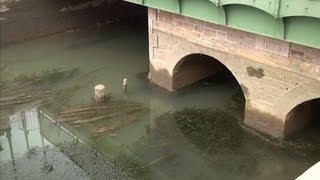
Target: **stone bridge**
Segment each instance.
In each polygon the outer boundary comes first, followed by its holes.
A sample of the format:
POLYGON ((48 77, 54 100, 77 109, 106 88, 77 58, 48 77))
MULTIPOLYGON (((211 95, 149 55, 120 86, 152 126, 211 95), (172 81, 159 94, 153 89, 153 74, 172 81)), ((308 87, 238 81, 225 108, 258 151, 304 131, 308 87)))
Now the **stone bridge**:
MULTIPOLYGON (((315 7, 309 7, 307 3, 303 12, 298 8, 293 10, 290 2, 286 7, 291 10, 282 9, 277 12, 273 9, 266 9, 260 4, 250 5, 268 12, 281 19, 273 18, 275 22, 268 25, 268 20, 262 18, 250 25, 246 22, 236 22, 230 23, 238 17, 227 18, 232 11, 224 6, 223 12, 217 11, 212 17, 212 21, 199 16, 201 8, 191 14, 186 13, 180 0, 178 11, 169 6, 165 9, 163 5, 152 6, 152 1, 144 1, 148 7, 150 67, 149 79, 156 84, 165 88, 170 91, 175 91, 213 74, 222 67, 228 68, 241 87, 246 100, 244 124, 263 133, 277 137, 290 135, 304 127, 308 122, 308 112, 294 111, 306 102, 310 102, 307 109, 314 112, 320 111, 320 25, 319 12, 312 11, 313 8, 320 8, 319 2, 313 2, 315 7), (303 26, 300 20, 295 18, 295 25, 289 25, 284 20, 284 14, 299 15, 306 20, 312 22, 307 28, 312 30, 303 31, 308 34, 301 35, 303 27, 299 31, 296 26, 303 26), (276 21, 281 21, 279 28, 276 21), (242 23, 247 26, 240 27, 242 23), (238 23, 238 27, 233 26, 238 23)), ((243 16, 244 11, 240 10, 239 16, 243 16)), ((203 6, 203 11, 209 10, 203 6)), ((316 113, 320 119, 320 113, 316 113)), ((258 14, 250 14, 254 16, 258 14)))

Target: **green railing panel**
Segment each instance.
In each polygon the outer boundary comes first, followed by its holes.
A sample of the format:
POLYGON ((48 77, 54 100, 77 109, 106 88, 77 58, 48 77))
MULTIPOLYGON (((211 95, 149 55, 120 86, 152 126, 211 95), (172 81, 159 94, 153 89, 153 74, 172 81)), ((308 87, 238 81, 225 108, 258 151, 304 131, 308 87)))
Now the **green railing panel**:
POLYGON ((179 0, 144 0, 144 5, 155 8, 162 10, 168 11, 171 12, 180 13, 180 11, 179 0))
POLYGON ((320 18, 320 0, 282 0, 281 3, 280 17, 297 16, 304 16, 320 18))
POLYGON ((244 5, 251 6, 266 12, 275 17, 278 17, 279 7, 279 0, 220 0, 220 4, 218 5, 224 5, 239 4, 244 5))
POLYGON ((319 48, 320 46, 320 19, 316 18, 308 17, 287 17, 289 18, 284 18, 285 32, 285 39, 292 42, 296 42, 296 43, 314 47, 319 48))
POLYGON ((249 6, 241 5, 229 5, 225 7, 226 16, 227 20, 227 24, 228 26, 247 31, 264 35, 281 39, 283 39, 284 35, 284 28, 283 23, 281 19, 276 19, 269 14, 265 12, 255 8, 249 6))
POLYGON ((225 14, 223 8, 221 7, 216 6, 211 2, 207 0, 180 0, 180 10, 182 15, 190 16, 191 17, 202 20, 219 24, 225 25, 226 23, 225 14))

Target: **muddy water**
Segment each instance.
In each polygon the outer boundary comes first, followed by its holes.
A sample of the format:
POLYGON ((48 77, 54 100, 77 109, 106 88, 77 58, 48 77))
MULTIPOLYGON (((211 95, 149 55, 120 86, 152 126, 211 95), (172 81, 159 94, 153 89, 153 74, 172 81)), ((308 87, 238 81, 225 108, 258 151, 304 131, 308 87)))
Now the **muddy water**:
MULTIPOLYGON (((68 32, 9 46, 1 49, 1 82, 11 81, 20 74, 28 75, 34 72, 40 72, 49 68, 60 68, 66 70, 77 68, 77 73, 73 76, 51 86, 51 90, 60 89, 67 89, 60 94, 61 98, 54 97, 52 106, 29 104, 20 107, 11 112, 7 119, 11 129, 3 130, 1 134, 1 179, 142 179, 292 179, 298 176, 317 160, 308 159, 301 155, 294 154, 271 145, 262 140, 254 141, 243 139, 240 153, 232 150, 220 151, 210 155, 204 149, 199 148, 180 133, 176 136, 159 137, 154 135, 153 131, 157 131, 155 119, 165 112, 179 110, 185 107, 208 108, 224 108, 230 101, 237 89, 233 83, 227 83, 208 84, 188 89, 182 93, 174 95, 170 95, 155 87, 151 86, 145 78, 145 74, 148 70, 148 44, 146 28, 133 26, 128 23, 123 23, 96 30, 83 30, 76 32, 68 32), (66 99, 66 109, 92 102, 95 84, 105 84, 110 95, 110 101, 133 102, 141 104, 148 110, 134 121, 124 125, 108 134, 100 134, 98 139, 92 139, 92 133, 101 128, 121 120, 115 118, 111 120, 104 119, 90 123, 85 123, 78 126, 58 121, 59 114, 55 106, 65 107, 59 103, 66 99), (122 81, 125 77, 129 80, 128 92, 124 93, 122 89, 122 81)), ((175 128, 170 128, 177 125, 168 123, 165 127, 170 131, 180 131, 175 128)))

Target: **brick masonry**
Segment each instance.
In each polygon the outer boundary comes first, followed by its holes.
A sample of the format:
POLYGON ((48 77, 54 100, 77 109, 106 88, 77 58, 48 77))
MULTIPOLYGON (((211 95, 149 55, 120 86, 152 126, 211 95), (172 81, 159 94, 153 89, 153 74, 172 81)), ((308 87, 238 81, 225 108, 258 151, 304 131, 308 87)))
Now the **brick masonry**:
POLYGON ((267 134, 279 137, 283 135, 283 131, 287 114, 296 106, 301 103, 308 100, 320 97, 320 50, 270 38, 206 22, 183 16, 149 8, 149 37, 150 69, 149 78, 155 83, 171 91, 175 90, 174 87, 175 83, 173 78, 176 67, 179 61, 185 56, 196 53, 208 55, 216 59, 226 66, 233 74, 243 89, 246 99, 245 124, 267 134))

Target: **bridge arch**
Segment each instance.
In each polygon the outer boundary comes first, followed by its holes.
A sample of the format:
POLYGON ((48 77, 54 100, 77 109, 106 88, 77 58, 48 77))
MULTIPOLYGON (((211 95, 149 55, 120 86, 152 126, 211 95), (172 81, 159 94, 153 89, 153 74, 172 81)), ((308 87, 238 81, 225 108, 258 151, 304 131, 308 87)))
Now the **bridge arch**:
POLYGON ((211 76, 219 74, 221 78, 230 79, 236 82, 237 82, 232 73, 225 65, 218 60, 211 56, 205 54, 197 53, 191 53, 181 58, 178 62, 174 67, 172 75, 172 85, 174 90, 178 90, 185 87, 190 85, 198 81, 211 76))
POLYGON ((284 135, 285 137, 289 137, 293 136, 300 131, 301 131, 309 125, 315 126, 313 125, 317 124, 319 128, 320 120, 320 97, 314 99, 308 100, 301 103, 294 107, 286 116, 284 128, 284 135))
MULTIPOLYGON (((219 65, 219 68, 223 68, 227 69, 229 73, 235 80, 240 86, 244 96, 246 102, 250 102, 251 99, 255 99, 257 97, 257 93, 254 87, 254 83, 247 78, 248 76, 246 68, 248 66, 244 62, 242 57, 235 56, 231 54, 227 54, 221 51, 214 51, 210 49, 186 42, 187 46, 183 43, 179 44, 172 49, 170 53, 167 54, 165 58, 167 62, 166 64, 166 68, 171 77, 170 87, 166 86, 167 89, 173 91, 174 91, 180 88, 176 85, 177 71, 181 66, 186 59, 194 57, 199 56, 205 57, 206 60, 210 59, 211 67, 215 65, 219 65)), ((210 73, 207 74, 209 77, 210 73)))
MULTIPOLYGON (((311 100, 320 98, 320 85, 316 80, 312 80, 300 79, 296 86, 287 92, 282 96, 280 98, 274 105, 274 107, 277 107, 277 114, 281 114, 281 116, 285 119, 287 119, 288 114, 296 107, 300 104, 311 100)), ((285 120, 284 123, 286 123, 285 120)))
POLYGON ((216 84, 221 84, 228 83, 230 90, 233 94, 232 97, 234 98, 228 102, 226 108, 231 112, 242 120, 244 120, 245 106, 246 99, 245 98, 245 94, 248 90, 243 86, 240 85, 238 80, 236 79, 234 75, 222 61, 220 61, 212 56, 201 53, 192 53, 186 55, 179 59, 179 60, 175 65, 172 72, 172 86, 173 90, 179 90, 189 86, 200 81, 204 80, 205 84, 209 83, 213 85, 216 84))

